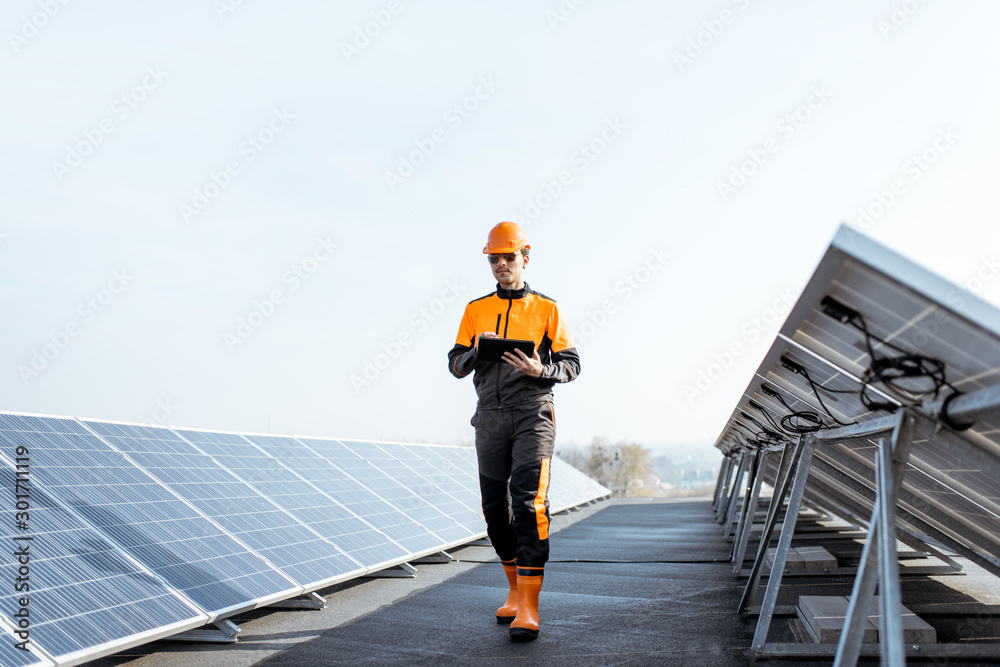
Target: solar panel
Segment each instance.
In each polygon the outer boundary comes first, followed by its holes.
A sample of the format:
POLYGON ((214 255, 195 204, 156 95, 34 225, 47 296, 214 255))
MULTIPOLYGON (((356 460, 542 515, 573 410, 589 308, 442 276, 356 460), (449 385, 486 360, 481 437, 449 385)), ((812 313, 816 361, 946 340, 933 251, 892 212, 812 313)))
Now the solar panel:
MULTIPOLYGON (((832 318, 823 298, 830 298, 861 315, 869 334, 917 355, 946 360, 945 373, 949 383, 966 394, 1000 383, 1000 315, 992 308, 859 235, 842 231, 824 258, 740 402, 722 438, 730 446, 747 441, 746 430, 761 430, 746 417, 747 413, 763 422, 758 405, 777 415, 811 409, 830 426, 864 422, 890 414, 888 410, 874 410, 862 404, 856 392, 872 358, 863 331, 832 318), (806 368, 806 374, 790 369, 788 363, 806 368), (791 409, 774 399, 773 392, 785 399, 791 409), (806 376, 821 390, 814 392, 806 376), (935 323, 932 337, 927 322, 935 323), (962 304, 960 311, 948 306, 962 304), (749 428, 735 428, 741 422, 749 428)), ((979 525, 978 531, 993 534, 1000 508, 996 479, 982 471, 973 469, 954 454, 941 454, 939 448, 918 439, 911 445, 909 470, 924 470, 924 475, 906 474, 903 484, 940 508, 946 502, 957 520, 979 525), (925 478, 929 473, 939 479, 935 484, 925 478), (966 489, 967 493, 951 493, 950 489, 966 489)), ((961 435, 986 454, 1000 456, 996 417, 987 417, 961 435)), ((899 404, 903 401, 876 382, 867 389, 870 402, 899 404)), ((988 538, 974 545, 962 538, 964 545, 980 549, 993 558, 1000 558, 995 542, 988 538)), ((871 343, 877 356, 900 356, 900 352, 876 340, 871 343)), ((901 380, 902 386, 914 391, 922 389, 918 380, 901 380)), ((874 477, 874 458, 867 458, 874 477)))
MULTIPOLYGON (((879 563, 883 605, 894 605, 899 595, 894 542, 899 528, 907 535, 933 538, 1000 575, 1000 377, 1000 311, 852 230, 841 228, 716 442, 729 459, 727 474, 755 451, 781 448, 792 463, 788 476, 779 476, 775 455, 762 469, 765 478, 791 489, 790 510, 804 499, 871 524, 869 546, 877 537, 880 546, 865 557, 879 563)), ((854 599, 865 605, 875 585, 874 564, 858 576, 854 599)), ((861 649, 852 625, 840 646, 849 661, 861 649)), ((896 639, 882 644, 883 659, 894 661, 906 651, 896 639)), ((764 643, 769 615, 762 613, 754 646, 764 643)), ((780 572, 769 585, 764 605, 773 604, 780 572)), ((895 619, 888 619, 888 637, 896 638, 895 619)), ((737 482, 730 493, 729 507, 742 490, 737 482)))
POLYGON ((562 511, 602 498, 610 496, 610 490, 595 481, 568 463, 553 455, 551 465, 550 486, 549 491, 550 511, 554 513, 562 511))
MULTIPOLYGON (((390 477, 390 472, 405 475, 412 474, 396 461, 386 470, 381 469, 361 456, 344 442, 326 439, 300 438, 301 442, 331 464, 338 473, 337 485, 351 485, 351 496, 367 491, 365 498, 377 500, 400 513, 411 522, 420 527, 418 531, 406 523, 398 524, 391 513, 386 515, 395 525, 379 526, 384 532, 397 541, 413 548, 414 553, 429 550, 439 550, 458 542, 472 540, 472 533, 455 522, 418 495, 416 491, 408 488, 390 477)), ((363 451, 366 447, 371 449, 372 454, 382 457, 386 456, 371 443, 363 444, 355 443, 355 447, 363 451)))
POLYGON ((15 635, 12 629, 0 623, 0 665, 7 667, 21 667, 50 666, 56 663, 39 655, 29 639, 27 650, 18 649, 15 645, 23 640, 15 635))
POLYGON ((317 475, 302 475, 297 471, 316 471, 316 456, 290 439, 267 440, 269 446, 261 448, 240 434, 179 429, 173 429, 180 435, 318 534, 368 569, 407 556, 408 551, 374 528, 370 523, 331 496, 326 490, 308 479, 317 475), (311 466, 304 458, 313 459, 311 466))
POLYGON ((377 536, 386 549, 391 547, 394 554, 408 556, 438 544, 439 540, 425 528, 352 478, 348 473, 297 439, 288 437, 254 435, 247 437, 267 453, 280 458, 285 465, 320 490, 335 499, 354 515, 362 517, 367 530, 372 534, 364 539, 367 544, 377 536))
POLYGON ((286 596, 297 588, 276 570, 225 533, 118 452, 73 419, 30 417, 32 452, 38 481, 48 493, 74 510, 132 556, 205 610, 213 614, 230 613, 286 596))
MULTIPOLYGON (((0 617, 12 620, 20 607, 19 600, 25 593, 29 597, 30 645, 37 645, 62 662, 81 654, 104 654, 203 624, 209 619, 148 569, 125 554, 83 519, 86 507, 100 492, 60 484, 69 480, 61 473, 77 454, 96 464, 102 461, 100 455, 90 456, 91 438, 77 422, 20 415, 0 414, 0 451, 13 453, 18 445, 28 447, 29 471, 28 530, 17 534, 13 504, 4 509, 1 531, 6 545, 18 545, 14 538, 29 536, 29 591, 17 593, 12 579, 0 598, 0 617), (49 492, 48 484, 55 482, 62 491, 60 500, 49 492)), ((15 489, 14 462, 5 456, 5 464, 0 465, 0 488, 15 489)), ((14 547, 0 551, 0 569, 10 574, 18 569, 14 547)), ((33 664, 19 661, 31 656, 19 650, 6 657, 0 656, 2 664, 33 664)), ((97 478, 88 476, 86 486, 97 478)))
POLYGON ((435 472, 430 474, 433 481, 473 512, 477 518, 470 527, 476 532, 485 532, 485 522, 482 515, 481 495, 479 486, 478 473, 474 456, 471 462, 468 457, 468 448, 449 446, 411 445, 411 451, 434 467, 435 472))
MULTIPOLYGON (((475 533, 480 532, 484 520, 481 511, 476 511, 465 505, 447 490, 458 491, 460 487, 441 474, 429 463, 417 455, 409 446, 399 444, 349 441, 339 441, 346 447, 384 473, 411 494, 446 517, 446 521, 435 519, 426 526, 446 541, 467 540, 475 533)), ((418 506, 405 496, 399 496, 394 500, 401 505, 413 508, 418 506)))
POLYGON ((365 568, 284 510, 178 435, 164 427, 117 424, 86 420, 85 424, 203 514, 306 590, 310 590, 364 573, 365 568))
MULTIPOLYGON (((486 532, 479 508, 475 453, 470 448, 313 439, 252 435, 42 416, 0 413, 0 486, 15 488, 15 461, 8 455, 20 445, 29 448, 31 465, 31 652, 17 650, 12 640, 0 649, 0 665, 73 664, 194 628, 217 619, 480 537, 486 532)), ((16 639, 10 621, 20 606, 17 595, 0 593, 0 636, 16 639)), ((16 541, 14 509, 7 507, 0 537, 16 541)), ((0 568, 14 568, 16 553, 0 553, 0 568)))

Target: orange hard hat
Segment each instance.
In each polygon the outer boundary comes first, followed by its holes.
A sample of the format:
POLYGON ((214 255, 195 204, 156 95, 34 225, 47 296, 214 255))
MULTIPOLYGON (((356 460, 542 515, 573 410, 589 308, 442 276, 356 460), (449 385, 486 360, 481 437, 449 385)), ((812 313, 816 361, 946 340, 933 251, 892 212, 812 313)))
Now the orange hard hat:
POLYGON ((483 250, 483 254, 508 253, 516 252, 523 248, 530 248, 525 233, 519 225, 513 222, 505 221, 498 224, 490 231, 487 244, 483 250))

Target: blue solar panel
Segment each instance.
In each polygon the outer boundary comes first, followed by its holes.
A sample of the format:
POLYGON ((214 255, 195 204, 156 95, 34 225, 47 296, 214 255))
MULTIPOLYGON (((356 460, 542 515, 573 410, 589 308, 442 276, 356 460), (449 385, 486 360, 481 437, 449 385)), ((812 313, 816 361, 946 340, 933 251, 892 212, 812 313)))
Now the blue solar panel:
MULTIPOLYGON (((128 558, 112 544, 49 494, 44 485, 48 465, 60 435, 52 433, 37 434, 38 418, 13 415, 0 415, 0 449, 11 453, 17 445, 27 446, 29 453, 28 531, 17 531, 13 505, 3 508, 0 535, 6 545, 18 544, 14 537, 32 536, 29 545, 29 581, 30 639, 50 654, 60 658, 97 648, 128 645, 130 640, 160 628, 172 628, 165 635, 202 624, 208 619, 150 573, 128 558)), ((14 618, 20 596, 11 580, 0 598, 0 614, 6 619, 14 618)), ((17 569, 13 548, 0 550, 0 571, 11 573, 17 569)), ((12 469, 3 464, 0 468, 0 488, 13 489, 15 477, 12 469)), ((60 430, 80 432, 79 425, 66 419, 67 424, 60 430)), ((0 658, 0 664, 21 664, 0 658)))
POLYGON ((4 667, 23 667, 48 666, 54 664, 34 653, 33 642, 29 640, 27 652, 15 647, 15 643, 22 642, 21 638, 15 636, 4 626, 0 626, 0 664, 4 667))
POLYGON ((308 444, 323 442, 309 439, 283 439, 271 437, 264 438, 254 437, 264 449, 276 455, 280 455, 287 464, 318 487, 337 499, 397 544, 401 545, 408 556, 434 548, 440 548, 442 541, 430 531, 357 480, 338 464, 324 457, 308 444))
POLYGON ((485 523, 483 519, 478 474, 474 457, 471 462, 465 456, 468 452, 468 448, 426 445, 406 445, 413 454, 427 461, 434 469, 434 473, 427 473, 434 482, 472 511, 479 521, 468 526, 476 532, 485 531, 485 523))
POLYGON ((610 495, 610 490, 603 486, 558 457, 552 456, 550 471, 549 499, 551 511, 557 512, 586 503, 593 500, 610 495))
POLYGON ((229 533, 287 575, 299 585, 312 590, 335 580, 365 573, 365 568, 216 462, 167 428, 84 421, 87 425, 136 463, 221 526, 229 533))
POLYGON ((32 448, 32 463, 36 464, 37 480, 52 496, 69 506, 135 558, 207 611, 219 613, 255 606, 266 599, 294 593, 297 589, 281 574, 220 530, 125 458, 75 421, 61 418, 21 417, 32 432, 24 435, 32 448))
POLYGON ((370 510, 374 516, 363 519, 335 499, 336 489, 322 482, 328 477, 323 468, 327 463, 322 460, 310 462, 299 460, 304 456, 314 460, 319 458, 302 446, 287 439, 275 439, 262 449, 239 434, 174 429, 222 465, 366 567, 372 568, 406 557, 411 552, 375 529, 368 521, 378 520, 378 506, 357 507, 357 502, 364 498, 358 493, 348 499, 355 505, 352 509, 370 510), (281 454, 282 462, 278 461, 269 451, 281 454))
POLYGON ((449 474, 444 473, 439 466, 419 455, 418 450, 430 448, 423 445, 409 445, 389 443, 374 443, 376 449, 365 448, 360 451, 349 442, 344 443, 360 455, 367 451, 366 459, 376 466, 392 475, 395 480, 418 495, 472 533, 478 534, 485 532, 485 523, 481 508, 481 500, 477 497, 470 497, 466 489, 455 479, 456 468, 449 474), (410 471, 400 470, 400 464, 410 471))
MULTIPOLYGON (((0 488, 16 486, 10 453, 20 444, 29 448, 31 459, 32 607, 31 640, 39 655, 13 649, 13 640, 0 648, 0 665, 26 665, 78 662, 196 627, 214 618, 275 601, 483 535, 474 450, 465 448, 250 435, 0 413, 0 488)), ((0 639, 12 631, 9 622, 18 607, 15 595, 0 593, 0 639)), ((12 544, 16 527, 13 507, 4 508, 0 537, 12 544)), ((12 553, 0 552, 0 570, 16 567, 12 553)))
POLYGON ((446 544, 465 539, 472 539, 472 531, 463 527, 431 503, 439 492, 430 484, 423 482, 404 466, 371 443, 367 442, 310 439, 302 441, 359 483, 426 528, 446 544), (410 486, 406 486, 396 479, 407 480, 410 486), (431 499, 423 498, 421 493, 426 493, 431 499))

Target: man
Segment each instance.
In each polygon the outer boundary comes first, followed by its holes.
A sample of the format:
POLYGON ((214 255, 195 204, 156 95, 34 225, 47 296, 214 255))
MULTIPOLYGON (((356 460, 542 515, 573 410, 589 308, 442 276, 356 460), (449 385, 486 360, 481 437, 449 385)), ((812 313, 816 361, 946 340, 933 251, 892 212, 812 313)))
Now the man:
POLYGON ((483 510, 490 539, 503 565, 510 586, 506 600, 496 613, 498 623, 511 623, 510 634, 514 641, 532 640, 539 634, 538 597, 548 556, 548 500, 549 464, 554 449, 555 419, 552 404, 552 388, 555 383, 572 381, 580 372, 579 358, 555 301, 530 289, 522 275, 528 264, 530 247, 520 226, 512 222, 501 222, 492 229, 482 253, 486 254, 498 284, 496 291, 467 304, 455 345, 448 355, 450 372, 460 379, 475 371, 474 382, 478 397, 477 410, 471 422, 475 429, 483 510), (521 349, 504 353, 503 362, 478 361, 479 340, 498 337, 533 341, 536 349, 530 358, 521 349))

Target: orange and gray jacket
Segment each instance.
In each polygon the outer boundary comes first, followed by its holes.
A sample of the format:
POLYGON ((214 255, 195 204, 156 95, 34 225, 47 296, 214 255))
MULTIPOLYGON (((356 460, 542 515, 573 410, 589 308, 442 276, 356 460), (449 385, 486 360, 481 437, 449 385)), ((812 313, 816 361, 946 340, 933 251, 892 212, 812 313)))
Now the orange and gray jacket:
POLYGON ((544 401, 551 398, 554 383, 572 381, 580 372, 579 356, 573 345, 569 331, 554 300, 530 289, 527 283, 521 290, 506 290, 498 285, 495 292, 470 302, 466 307, 455 344, 449 354, 449 371, 459 379, 475 371, 474 382, 479 400, 478 409, 491 409, 544 401), (506 362, 478 362, 476 345, 478 336, 485 332, 497 332, 501 337, 534 341, 543 366, 541 378, 533 378, 515 369, 506 362))

